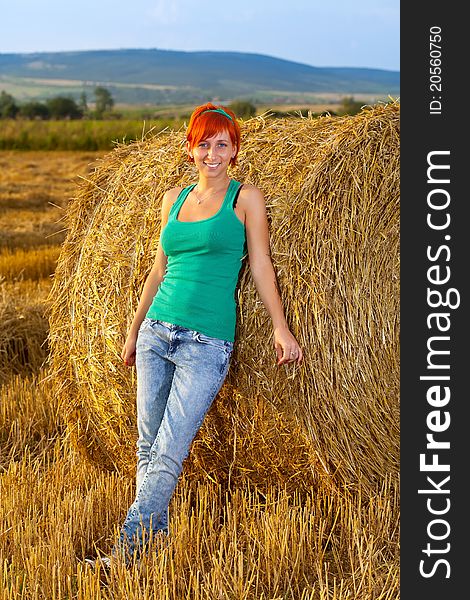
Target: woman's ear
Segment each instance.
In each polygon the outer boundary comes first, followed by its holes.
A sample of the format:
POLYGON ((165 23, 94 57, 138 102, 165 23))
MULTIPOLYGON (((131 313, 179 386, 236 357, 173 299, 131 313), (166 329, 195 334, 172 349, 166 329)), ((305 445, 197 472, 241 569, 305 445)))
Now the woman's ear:
POLYGON ((186 148, 190 159, 193 159, 193 154, 192 154, 189 141, 186 141, 186 148))

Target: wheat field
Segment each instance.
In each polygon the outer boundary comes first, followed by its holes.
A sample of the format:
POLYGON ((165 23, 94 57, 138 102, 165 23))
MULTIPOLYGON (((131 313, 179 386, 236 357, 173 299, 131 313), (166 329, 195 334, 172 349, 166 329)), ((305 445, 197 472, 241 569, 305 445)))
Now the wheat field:
MULTIPOLYGON (((284 486, 266 470, 263 485, 225 481, 223 485, 215 479, 199 477, 198 464, 189 458, 170 506, 170 544, 127 569, 119 565, 107 575, 83 565, 83 557, 109 552, 134 493, 134 481, 122 473, 103 469, 85 459, 68 437, 59 398, 54 393, 47 369, 47 299, 64 232, 63 214, 80 176, 86 176, 98 153, 0 153, 0 388, 0 600, 29 599, 236 600, 396 600, 399 596, 399 500, 396 482, 385 478, 380 489, 368 494, 340 490, 311 475, 314 463, 299 441, 291 456, 272 455, 272 465, 284 473, 284 486), (311 477, 315 485, 299 485, 311 477)), ((261 424, 269 405, 258 404, 256 415, 246 415, 252 424, 261 424)), ((252 427, 252 437, 269 434, 252 427)), ((288 437, 288 428, 278 433, 288 437)), ((244 450, 233 447, 233 455, 244 450)))

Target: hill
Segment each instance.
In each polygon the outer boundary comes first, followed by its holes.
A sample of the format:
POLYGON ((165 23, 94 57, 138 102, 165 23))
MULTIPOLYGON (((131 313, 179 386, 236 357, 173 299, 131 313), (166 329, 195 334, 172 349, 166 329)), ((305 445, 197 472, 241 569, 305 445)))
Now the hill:
POLYGON ((154 49, 123 49, 113 50, 17 54, 0 54, 0 88, 20 99, 42 99, 63 93, 77 98, 83 91, 91 93, 95 85, 104 85, 109 89, 117 102, 162 104, 206 101, 210 99, 226 100, 235 98, 244 98, 260 102, 267 101, 288 102, 333 94, 372 94, 378 97, 395 96, 399 94, 399 72, 376 69, 317 67, 260 54, 215 51, 191 52, 154 49))

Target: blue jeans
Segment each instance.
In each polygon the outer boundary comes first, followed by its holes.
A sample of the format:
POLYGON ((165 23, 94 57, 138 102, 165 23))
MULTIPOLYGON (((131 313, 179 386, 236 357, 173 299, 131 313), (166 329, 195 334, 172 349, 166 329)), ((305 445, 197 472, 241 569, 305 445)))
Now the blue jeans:
POLYGON ((125 550, 126 554, 139 554, 151 534, 160 531, 168 535, 168 520, 169 504, 193 440, 202 424, 203 420, 226 377, 233 348, 233 342, 211 337, 184 327, 145 317, 140 327, 136 347, 138 441, 137 446, 137 492, 135 500, 129 509, 121 530, 119 542, 113 549, 113 554, 125 550))

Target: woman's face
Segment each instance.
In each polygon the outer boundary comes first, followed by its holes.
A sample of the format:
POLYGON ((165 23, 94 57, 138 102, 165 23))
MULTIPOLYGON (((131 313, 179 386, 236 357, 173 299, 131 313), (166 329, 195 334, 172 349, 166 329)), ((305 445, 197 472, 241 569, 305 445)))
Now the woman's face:
POLYGON ((232 143, 228 131, 223 131, 211 137, 200 140, 191 150, 187 142, 188 151, 194 159, 195 164, 201 174, 208 176, 215 176, 221 173, 225 173, 230 163, 231 159, 235 157, 237 149, 232 143))

